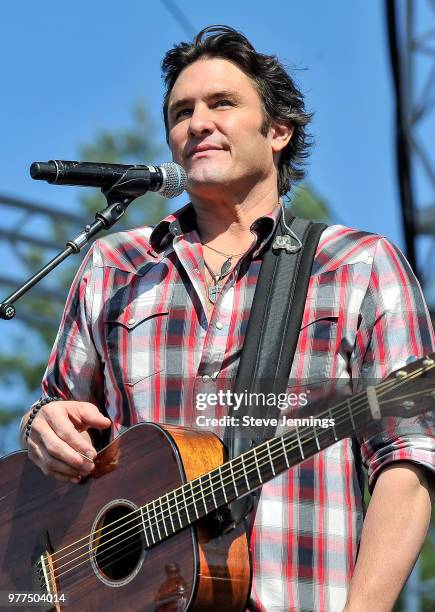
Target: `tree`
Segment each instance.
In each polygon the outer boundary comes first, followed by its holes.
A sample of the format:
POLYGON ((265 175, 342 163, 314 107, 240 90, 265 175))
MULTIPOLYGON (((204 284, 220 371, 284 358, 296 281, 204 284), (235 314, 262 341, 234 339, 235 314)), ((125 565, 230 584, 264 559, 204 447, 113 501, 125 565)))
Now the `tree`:
MULTIPOLYGON (((14 400, 4 396, 0 398, 0 452, 18 447, 17 422, 26 407, 39 396, 40 383, 54 339, 68 289, 79 264, 77 257, 71 257, 64 262, 39 285, 39 291, 32 289, 19 305, 19 313, 28 325, 25 332, 17 333, 13 340, 13 351, 0 353, 0 382, 4 387, 14 389, 14 400), (40 287, 56 287, 56 295, 46 300, 40 287)), ((163 149, 150 136, 155 130, 143 103, 139 103, 133 108, 131 125, 115 130, 99 130, 92 141, 79 147, 79 158, 89 161, 96 161, 126 163, 144 163, 156 160, 163 149)), ((151 193, 133 202, 123 217, 111 231, 118 231, 130 227, 154 223, 167 214, 167 201, 157 194, 151 193)), ((78 206, 83 218, 83 226, 74 228, 69 222, 47 222, 47 235, 51 235, 60 244, 64 244, 86 225, 96 211, 105 207, 105 199, 100 191, 88 189, 79 197, 78 206)), ((41 268, 50 258, 45 250, 27 247, 21 250, 21 259, 25 263, 29 275, 41 268)))
MULTIPOLYGON (((26 407, 39 396, 40 383, 54 339, 68 289, 78 265, 77 257, 71 257, 52 273, 48 280, 51 287, 56 287, 58 295, 48 300, 34 288, 19 305, 20 317, 26 318, 30 312, 38 313, 38 318, 27 318, 27 330, 16 336, 12 353, 0 352, 0 383, 9 387, 20 390, 19 397, 12 404, 9 398, 0 398, 0 451, 18 447, 17 422, 26 407)), ((79 147, 79 158, 89 161, 135 163, 156 159, 163 148, 149 140, 149 134, 153 132, 153 127, 143 104, 138 104, 133 108, 131 125, 113 131, 103 130, 99 131, 92 142, 79 147)), ((146 223, 153 224, 167 214, 167 201, 156 194, 148 194, 131 204, 122 219, 111 231, 117 231, 146 223)), ((63 245, 91 219, 94 213, 105 206, 105 199, 101 192, 88 189, 79 198, 78 207, 83 213, 83 226, 74 229, 68 222, 51 222, 46 232, 63 245)), ((292 210, 298 215, 319 220, 328 220, 328 205, 309 185, 303 185, 295 189, 291 199, 292 210)), ((23 258, 27 265, 29 275, 40 269, 49 258, 46 251, 33 248, 25 250, 23 258)))
POLYGON ((290 199, 290 203, 291 209, 295 216, 327 223, 332 221, 331 208, 323 197, 318 194, 314 188, 308 183, 303 183, 295 188, 290 199))
MULTIPOLYGON (((28 331, 16 335, 12 353, 0 352, 0 382, 5 388, 20 389, 20 397, 11 403, 8 397, 0 397, 0 453, 18 447, 18 421, 24 410, 39 394, 40 383, 53 342, 67 292, 78 264, 77 258, 70 258, 50 275, 51 286, 59 288, 57 299, 47 300, 32 289, 26 302, 20 302, 20 315, 24 318, 31 312, 39 313, 36 319, 27 319, 28 331)), ((139 104, 133 109, 131 125, 114 131, 102 130, 97 133, 93 142, 79 147, 79 157, 88 161, 100 161, 126 163, 140 163, 144 160, 151 161, 157 158, 162 149, 148 138, 154 129, 143 104, 139 104)), ((290 199, 291 208, 295 215, 320 221, 336 221, 329 205, 311 185, 305 183, 295 189, 290 199)), ((117 231, 146 223, 153 224, 167 214, 167 201, 155 194, 149 194, 130 206, 123 218, 111 231, 117 231)), ((100 192, 88 190, 80 197, 78 205, 83 214, 83 226, 91 215, 105 206, 105 199, 100 192)), ((435 536, 427 539, 422 555, 422 572, 424 580, 434 579, 433 557, 435 536)), ((46 231, 62 244, 83 227, 73 228, 66 222, 49 224, 46 231)), ((46 252, 28 248, 21 256, 27 264, 30 274, 36 271, 49 259, 46 252)), ((423 610, 433 610, 433 599, 428 596, 423 601, 423 610)), ((435 509, 432 517, 431 530, 435 532, 435 509)), ((403 609, 400 600, 395 608, 398 612, 403 609)))

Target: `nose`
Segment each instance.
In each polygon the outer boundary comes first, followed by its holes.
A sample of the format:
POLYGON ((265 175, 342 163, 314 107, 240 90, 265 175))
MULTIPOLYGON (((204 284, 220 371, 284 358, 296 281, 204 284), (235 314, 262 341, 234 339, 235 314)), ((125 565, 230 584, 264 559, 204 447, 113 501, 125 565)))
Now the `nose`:
POLYGON ((189 127, 189 133, 193 137, 213 132, 214 128, 214 124, 212 116, 212 110, 205 105, 197 105, 194 109, 192 114, 190 118, 189 127))

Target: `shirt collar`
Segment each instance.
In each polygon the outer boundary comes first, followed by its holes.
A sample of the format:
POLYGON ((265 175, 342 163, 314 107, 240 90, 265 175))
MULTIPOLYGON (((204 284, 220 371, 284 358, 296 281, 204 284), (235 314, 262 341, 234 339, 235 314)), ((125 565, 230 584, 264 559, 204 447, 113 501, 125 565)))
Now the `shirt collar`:
POLYGON ((174 236, 179 236, 195 229, 196 225, 195 213, 192 204, 190 202, 177 211, 168 215, 155 226, 150 236, 150 244, 153 250, 157 253, 161 253, 172 240, 174 236))
MULTIPOLYGON (((157 224, 153 230, 150 237, 150 244, 152 248, 156 253, 160 253, 165 249, 175 236, 180 236, 196 229, 196 218, 193 204, 189 203, 175 212, 170 214, 157 224)), ((281 215, 281 210, 278 203, 277 206, 270 212, 256 219, 249 228, 257 235, 257 239, 252 256, 257 256, 264 247, 273 233, 281 215)))

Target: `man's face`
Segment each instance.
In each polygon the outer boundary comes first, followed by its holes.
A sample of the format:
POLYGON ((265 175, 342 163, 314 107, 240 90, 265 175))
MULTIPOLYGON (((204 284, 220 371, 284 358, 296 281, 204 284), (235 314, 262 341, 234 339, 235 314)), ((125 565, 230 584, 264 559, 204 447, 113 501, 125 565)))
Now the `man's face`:
POLYGON ((259 94, 251 79, 233 63, 223 59, 214 58, 199 60, 185 68, 180 74, 171 92, 168 107, 169 142, 174 160, 184 167, 189 177, 188 189, 191 194, 207 193, 230 189, 242 192, 261 181, 268 180, 276 181, 276 173, 273 161, 274 140, 272 128, 265 137, 260 132, 264 119, 263 105, 259 94))

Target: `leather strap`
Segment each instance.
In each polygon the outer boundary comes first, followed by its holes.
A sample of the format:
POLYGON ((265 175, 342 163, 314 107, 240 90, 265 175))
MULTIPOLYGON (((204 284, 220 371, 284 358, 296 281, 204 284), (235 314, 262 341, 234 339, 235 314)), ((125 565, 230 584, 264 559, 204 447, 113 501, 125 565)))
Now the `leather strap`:
MULTIPOLYGON (((269 248, 263 258, 255 293, 242 353, 233 392, 243 394, 272 393, 276 396, 286 390, 299 334, 313 261, 321 234, 327 225, 293 217, 287 210, 286 222, 301 241, 303 246, 297 253, 289 253, 285 248, 279 249, 269 248)), ((278 409, 274 406, 265 406, 251 401, 250 405, 242 404, 236 413, 232 408, 230 415, 237 416, 240 423, 244 414, 261 419, 262 426, 243 427, 228 426, 225 431, 224 440, 230 460, 274 435, 276 427, 265 425, 265 419, 278 417, 278 409)), ((261 489, 230 504, 229 528, 239 523, 253 508, 259 497, 261 489)), ((281 218, 270 244, 273 246, 276 236, 287 234, 281 218)))

